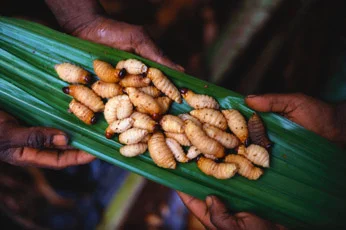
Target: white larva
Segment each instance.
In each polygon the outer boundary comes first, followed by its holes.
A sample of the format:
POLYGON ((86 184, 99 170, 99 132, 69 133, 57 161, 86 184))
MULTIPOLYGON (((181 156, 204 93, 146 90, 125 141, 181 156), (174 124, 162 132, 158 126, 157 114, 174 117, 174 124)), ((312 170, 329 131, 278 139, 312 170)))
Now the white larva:
POLYGON ((123 144, 132 144, 139 143, 148 133, 148 131, 146 130, 141 129, 137 128, 133 128, 129 129, 119 135, 119 142, 123 144))
POLYGON ((126 157, 134 157, 144 153, 147 149, 147 144, 143 143, 136 143, 138 144, 134 144, 126 145, 121 147, 120 150, 121 155, 125 156, 126 157))
POLYGON ((187 153, 187 157, 190 159, 194 159, 195 158, 202 153, 201 151, 196 148, 198 147, 192 146, 191 146, 188 151, 187 153))
POLYGON ((173 154, 175 158, 178 162, 185 163, 189 161, 189 159, 184 152, 184 151, 178 142, 171 138, 166 138, 166 143, 168 147, 169 147, 173 154))

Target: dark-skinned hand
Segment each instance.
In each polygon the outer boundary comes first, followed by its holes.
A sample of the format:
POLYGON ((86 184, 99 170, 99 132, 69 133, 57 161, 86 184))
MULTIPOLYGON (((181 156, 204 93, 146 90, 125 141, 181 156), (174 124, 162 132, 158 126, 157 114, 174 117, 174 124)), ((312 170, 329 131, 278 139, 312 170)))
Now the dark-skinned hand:
POLYGON ((337 143, 343 141, 344 134, 341 128, 343 125, 343 120, 345 115, 341 114, 338 106, 334 106, 306 95, 299 93, 293 94, 268 94, 256 96, 254 95, 250 95, 245 98, 245 103, 251 108, 260 112, 273 112, 278 113, 292 121, 319 135, 337 143))
POLYGON ((181 192, 177 192, 180 197, 185 205, 207 229, 230 230, 282 230, 287 229, 280 225, 272 223, 257 216, 253 214, 245 212, 240 212, 235 214, 231 214, 224 204, 215 196, 208 196, 205 201, 200 200, 191 196, 181 192))
POLYGON ((68 138, 66 134, 56 129, 41 127, 27 127, 21 126, 15 118, 0 110, 0 160, 14 165, 23 166, 32 166, 56 169, 61 169, 70 166, 84 164, 88 163, 95 159, 95 157, 83 151, 74 149, 68 146, 68 138))
POLYGON ((138 26, 115 20, 101 16, 96 16, 93 20, 88 23, 83 24, 77 28, 72 32, 73 35, 83 39, 88 40, 122 50, 135 53, 143 57, 177 70, 182 71, 184 70, 184 68, 174 63, 168 58, 164 55, 162 51, 156 45, 142 26, 138 26))

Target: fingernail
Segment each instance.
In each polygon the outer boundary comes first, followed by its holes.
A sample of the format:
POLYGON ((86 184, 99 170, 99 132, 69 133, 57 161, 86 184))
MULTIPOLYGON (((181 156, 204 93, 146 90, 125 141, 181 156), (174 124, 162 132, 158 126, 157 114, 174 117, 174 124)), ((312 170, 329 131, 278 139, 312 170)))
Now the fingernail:
POLYGON ((246 98, 253 98, 257 96, 258 95, 250 95, 246 96, 246 98))
POLYGON ((54 135, 53 137, 52 144, 56 146, 64 146, 68 144, 68 138, 64 135, 60 134, 58 135, 54 135))
POLYGON ((207 206, 210 207, 211 207, 213 202, 212 197, 213 196, 207 196, 206 201, 207 206))

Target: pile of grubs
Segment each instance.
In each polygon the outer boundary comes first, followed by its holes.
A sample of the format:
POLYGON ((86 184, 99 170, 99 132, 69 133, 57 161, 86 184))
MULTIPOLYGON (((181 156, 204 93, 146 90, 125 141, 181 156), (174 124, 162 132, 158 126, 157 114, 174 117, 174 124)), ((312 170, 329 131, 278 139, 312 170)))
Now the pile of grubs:
POLYGON ((227 179, 232 177, 237 173, 251 180, 257 180, 263 173, 263 168, 269 167, 269 155, 268 150, 271 144, 262 121, 258 114, 254 113, 248 121, 237 109, 221 109, 219 103, 209 95, 198 94, 187 88, 178 89, 161 71, 155 68, 149 68, 141 62, 135 59, 126 59, 118 62, 115 67, 108 63, 100 60, 93 60, 94 73, 100 79, 92 83, 93 78, 89 72, 79 66, 69 63, 63 63, 55 65, 55 70, 61 79, 72 84, 63 88, 63 92, 73 97, 68 110, 85 123, 89 125, 96 123, 95 113, 103 112, 105 119, 109 125, 105 131, 105 136, 109 139, 117 135, 120 143, 125 144, 119 149, 122 155, 128 157, 135 157, 149 150, 150 156, 157 166, 172 169, 176 168, 177 162, 186 163, 196 158, 198 167, 204 173, 219 179, 227 179), (182 103, 182 98, 194 109, 189 112, 176 116, 167 113, 173 101, 177 103, 182 103), (237 152, 232 154, 226 154, 226 150, 230 152, 237 152))

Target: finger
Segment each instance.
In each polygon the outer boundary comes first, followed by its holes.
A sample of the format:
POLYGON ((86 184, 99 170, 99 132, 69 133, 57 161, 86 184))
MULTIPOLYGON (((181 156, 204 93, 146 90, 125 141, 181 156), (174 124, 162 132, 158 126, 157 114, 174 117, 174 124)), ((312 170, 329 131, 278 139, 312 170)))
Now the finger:
POLYGON ((7 144, 8 145, 4 147, 10 148, 23 147, 28 147, 40 149, 45 148, 66 148, 68 143, 68 139, 67 135, 63 132, 57 129, 41 127, 33 127, 29 128, 21 127, 13 127, 8 129, 9 131, 8 139, 7 144))
POLYGON ((253 214, 245 212, 240 212, 234 215, 237 220, 238 225, 240 229, 262 229, 281 230, 286 230, 286 228, 284 226, 270 222, 270 221, 263 219, 253 214))
POLYGON ((232 229, 237 230, 235 229, 240 229, 234 216, 230 215, 229 211, 225 205, 215 196, 208 196, 206 200, 208 207, 209 210, 211 223, 218 229, 229 229, 227 230, 232 229))
POLYGON ((42 150, 33 148, 25 147, 21 147, 23 148, 18 148, 12 153, 10 163, 23 166, 31 166, 48 168, 57 169, 61 169, 70 166, 85 164, 94 161, 95 157, 83 151, 74 149, 72 150, 42 150))
POLYGON ((254 95, 250 95, 245 98, 245 103, 251 108, 257 111, 262 112, 273 112, 284 113, 288 114, 294 111, 297 107, 302 101, 302 96, 304 95, 298 94, 267 94, 258 96, 254 95))
POLYGON ((185 205, 196 217, 206 228, 211 229, 215 229, 215 226, 211 223, 210 218, 210 216, 206 203, 203 201, 193 197, 187 194, 177 191, 177 193, 185 205))
POLYGON ((163 54, 163 53, 148 36, 144 40, 136 45, 135 50, 136 53, 155 62, 162 64, 171 68, 179 71, 184 72, 184 68, 182 66, 178 65, 173 62, 163 54))

